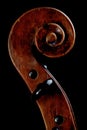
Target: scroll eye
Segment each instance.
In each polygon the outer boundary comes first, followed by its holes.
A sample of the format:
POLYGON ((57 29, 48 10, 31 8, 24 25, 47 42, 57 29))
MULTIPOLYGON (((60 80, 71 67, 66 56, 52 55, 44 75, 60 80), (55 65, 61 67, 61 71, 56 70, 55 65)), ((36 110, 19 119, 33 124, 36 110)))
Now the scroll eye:
MULTIPOLYGON (((40 52, 44 55, 48 57, 53 58, 64 56, 66 54, 73 48, 75 41, 75 30, 73 25, 69 18, 61 12, 58 13, 62 14, 58 16, 57 23, 55 22, 49 22, 45 24, 47 25, 44 25, 44 23, 38 28, 35 34, 35 44, 39 52, 40 52), (61 22, 60 20, 61 18, 61 22)), ((48 18, 49 20, 49 17, 48 18)))
POLYGON ((37 45, 39 49, 43 49, 40 47, 43 47, 45 45, 49 46, 54 47, 61 45, 63 43, 65 36, 64 30, 57 24, 53 23, 48 23, 48 27, 47 28, 44 26, 40 27, 36 33, 35 38, 36 45, 37 45))

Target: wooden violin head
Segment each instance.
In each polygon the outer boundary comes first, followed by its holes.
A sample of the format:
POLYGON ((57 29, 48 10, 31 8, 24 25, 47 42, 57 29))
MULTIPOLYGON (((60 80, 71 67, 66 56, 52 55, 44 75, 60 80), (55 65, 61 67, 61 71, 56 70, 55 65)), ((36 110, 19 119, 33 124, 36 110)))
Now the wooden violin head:
POLYGON ((8 48, 10 57, 15 67, 27 85, 30 91, 38 105, 45 123, 46 130, 76 130, 76 127, 74 115, 70 102, 65 92, 58 82, 49 71, 40 64, 34 56, 33 51, 33 46, 37 47, 36 48, 41 54, 50 58, 55 58, 60 57, 65 55, 73 48, 75 41, 75 30, 73 25, 70 19, 61 11, 57 9, 49 7, 41 7, 39 8, 35 8, 28 11, 23 14, 16 20, 11 29, 8 40, 8 48))

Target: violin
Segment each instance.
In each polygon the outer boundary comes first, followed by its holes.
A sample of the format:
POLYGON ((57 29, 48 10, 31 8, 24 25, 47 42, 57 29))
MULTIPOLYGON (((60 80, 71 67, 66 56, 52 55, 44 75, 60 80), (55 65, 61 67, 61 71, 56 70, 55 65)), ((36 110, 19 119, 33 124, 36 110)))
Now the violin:
POLYGON ((52 59, 59 58, 68 54, 73 47, 75 43, 75 29, 73 24, 69 17, 63 12, 62 11, 55 8, 49 7, 40 7, 29 10, 21 15, 14 23, 10 31, 8 39, 8 45, 9 55, 13 64, 18 72, 25 82, 30 92, 31 92, 32 98, 37 104, 39 108, 42 115, 46 130, 77 130, 76 122, 74 112, 68 97, 66 93, 60 84, 51 73, 50 73, 45 64, 41 64, 40 60, 36 57, 36 55, 40 55, 40 57, 45 57, 52 59))

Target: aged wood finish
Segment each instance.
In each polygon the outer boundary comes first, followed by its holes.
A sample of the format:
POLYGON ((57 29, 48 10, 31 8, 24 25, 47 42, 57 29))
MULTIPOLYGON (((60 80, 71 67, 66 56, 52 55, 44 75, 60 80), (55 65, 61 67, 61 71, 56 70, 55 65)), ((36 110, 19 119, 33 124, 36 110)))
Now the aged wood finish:
POLYGON ((8 40, 8 48, 10 57, 15 67, 27 85, 37 103, 42 115, 45 124, 46 130, 76 130, 76 126, 74 114, 71 105, 67 96, 65 92, 58 82, 49 71, 40 64, 35 58, 33 54, 33 46, 36 46, 37 49, 41 54, 50 58, 56 58, 62 56, 66 54, 71 50, 74 45, 75 41, 75 31, 72 23, 70 20, 64 13, 57 9, 49 7, 40 7, 42 8, 37 8, 30 10, 26 12, 16 20, 11 29, 8 40))

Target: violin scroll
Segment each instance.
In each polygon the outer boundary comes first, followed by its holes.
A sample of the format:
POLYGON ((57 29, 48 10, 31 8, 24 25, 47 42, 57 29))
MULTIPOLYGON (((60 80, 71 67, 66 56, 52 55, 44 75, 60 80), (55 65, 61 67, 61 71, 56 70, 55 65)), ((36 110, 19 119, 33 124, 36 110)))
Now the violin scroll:
POLYGON ((74 45, 75 41, 75 30, 73 25, 70 19, 61 11, 57 9, 49 7, 42 7, 38 8, 32 9, 26 12, 16 20, 11 29, 8 40, 8 48, 10 57, 15 67, 25 82, 29 89, 40 110, 45 124, 46 130, 77 130, 76 126, 74 113, 72 107, 68 98, 65 92, 59 83, 50 72, 39 63, 35 57, 33 53, 33 46, 37 47, 36 48, 41 54, 50 58, 57 58, 65 55, 71 50, 74 45))

